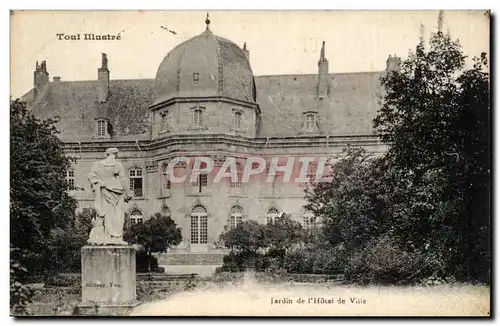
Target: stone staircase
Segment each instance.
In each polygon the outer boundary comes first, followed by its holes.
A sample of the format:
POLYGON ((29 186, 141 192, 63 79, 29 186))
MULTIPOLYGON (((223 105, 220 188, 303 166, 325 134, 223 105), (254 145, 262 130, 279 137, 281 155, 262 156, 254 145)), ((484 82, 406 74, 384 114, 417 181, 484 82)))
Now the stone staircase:
POLYGON ((158 255, 158 264, 161 265, 222 265, 225 253, 189 253, 167 252, 169 253, 158 255))
POLYGON ((192 273, 197 274, 200 276, 210 276, 214 273, 216 268, 223 265, 223 257, 227 254, 223 252, 209 253, 172 252, 167 252, 169 253, 157 255, 158 261, 158 265, 165 268, 165 273, 170 274, 187 274, 192 273))

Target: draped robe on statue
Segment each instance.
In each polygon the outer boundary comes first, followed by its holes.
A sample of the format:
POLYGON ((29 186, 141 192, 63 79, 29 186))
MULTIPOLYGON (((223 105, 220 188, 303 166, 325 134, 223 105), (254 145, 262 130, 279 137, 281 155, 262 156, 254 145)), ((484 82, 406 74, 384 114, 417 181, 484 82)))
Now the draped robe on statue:
POLYGON ((97 214, 94 226, 89 236, 88 242, 94 244, 126 244, 123 240, 123 229, 125 216, 124 207, 124 200, 128 195, 123 166, 118 161, 105 159, 94 164, 88 177, 94 188, 95 192, 95 201, 94 206, 97 214))

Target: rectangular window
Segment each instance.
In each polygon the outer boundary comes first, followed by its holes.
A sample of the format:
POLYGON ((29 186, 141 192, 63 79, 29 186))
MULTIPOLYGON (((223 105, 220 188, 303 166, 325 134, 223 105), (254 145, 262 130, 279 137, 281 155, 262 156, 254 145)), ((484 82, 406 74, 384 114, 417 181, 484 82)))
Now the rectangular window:
POLYGON ((242 113, 240 112, 235 112, 234 121, 234 125, 235 129, 241 129, 242 113))
POLYGON ((207 187, 208 183, 208 175, 206 174, 201 174, 199 175, 200 185, 203 187, 207 187))
POLYGON ((199 233, 198 220, 198 216, 191 216, 191 243, 194 244, 198 244, 199 242, 199 233))
POLYGON ((143 195, 143 182, 142 169, 132 169, 129 171, 130 185, 130 189, 134 197, 142 197, 143 195))
POLYGON ((316 218, 313 216, 304 216, 303 219, 303 225, 304 229, 311 231, 315 229, 316 227, 316 218))
POLYGON ((242 186, 243 170, 242 166, 238 163, 237 164, 237 178, 236 182, 231 182, 230 184, 232 188, 241 188, 242 186))
POLYGON ((161 124, 160 128, 160 132, 167 132, 169 131, 168 116, 168 111, 163 111, 161 115, 161 120, 160 124, 161 124))
POLYGON ((75 186, 75 179, 74 170, 72 169, 68 169, 67 172, 66 181, 69 189, 73 189, 75 186))
POLYGON ((202 111, 201 109, 197 109, 195 110, 194 111, 194 125, 197 127, 201 127, 203 124, 203 120, 202 111))
POLYGON ((309 185, 314 184, 316 176, 316 174, 314 173, 307 173, 306 178, 306 185, 309 185))
POLYGON ((208 185, 208 175, 204 173, 199 173, 196 179, 196 181, 190 183, 192 187, 193 186, 195 187, 199 186, 200 188, 203 187, 207 187, 208 185))
POLYGON ((97 123, 97 136, 101 137, 106 136, 107 126, 107 121, 102 120, 98 120, 97 123))

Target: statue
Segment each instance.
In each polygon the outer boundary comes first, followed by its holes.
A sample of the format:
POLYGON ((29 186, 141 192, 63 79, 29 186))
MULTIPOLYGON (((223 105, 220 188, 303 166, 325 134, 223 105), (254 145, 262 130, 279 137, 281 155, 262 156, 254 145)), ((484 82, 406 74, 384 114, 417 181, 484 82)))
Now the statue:
POLYGON ((109 244, 118 245, 128 245, 123 239, 123 229, 125 217, 124 204, 130 200, 127 183, 124 176, 124 169, 121 163, 116 160, 118 153, 118 148, 110 148, 106 150, 107 157, 103 160, 94 163, 88 177, 95 193, 95 200, 94 204, 96 212, 96 216, 94 220, 94 225, 89 236, 88 243, 95 245, 109 244))

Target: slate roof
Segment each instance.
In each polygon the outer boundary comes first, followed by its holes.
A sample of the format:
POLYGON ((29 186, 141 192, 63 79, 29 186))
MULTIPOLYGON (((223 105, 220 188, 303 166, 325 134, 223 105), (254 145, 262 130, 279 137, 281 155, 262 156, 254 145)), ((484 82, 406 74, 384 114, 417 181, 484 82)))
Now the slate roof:
POLYGON ((253 74, 247 58, 244 52, 240 47, 229 40, 215 35, 208 28, 205 32, 178 45, 166 55, 159 67, 156 75, 155 90, 155 103, 160 103, 173 97, 199 97, 222 96, 249 102, 254 102, 253 85, 253 74), (194 80, 193 74, 197 74, 197 80, 194 80))
POLYGON ((262 113, 260 137, 282 137, 298 135, 302 128, 303 118, 303 112, 309 111, 317 111, 319 127, 324 135, 346 136, 351 135, 367 135, 373 133, 372 121, 379 107, 379 98, 382 93, 382 89, 379 79, 386 71, 381 72, 347 73, 329 74, 330 80, 328 97, 320 100, 317 96, 318 74, 304 75, 290 75, 262 76, 256 77, 257 97, 262 113))
MULTIPOLYGON (((330 74, 329 96, 318 100, 316 91, 318 75, 291 75, 255 76, 258 103, 262 113, 258 137, 298 137, 303 121, 303 112, 310 110, 317 111, 319 126, 323 135, 342 136, 368 135, 373 133, 372 122, 379 107, 379 97, 382 91, 379 79, 385 72, 378 72, 330 74)), ((63 141, 90 141, 95 133, 95 119, 102 115, 107 115, 112 125, 113 139, 120 140, 150 140, 151 132, 149 106, 154 103, 154 79, 140 79, 136 80, 110 80, 110 94, 106 103, 98 103, 98 81, 68 81, 50 82, 37 103, 33 103, 33 91, 28 92, 23 98, 36 116, 43 119, 57 116, 61 119, 57 126, 61 133, 60 136, 63 141)))

